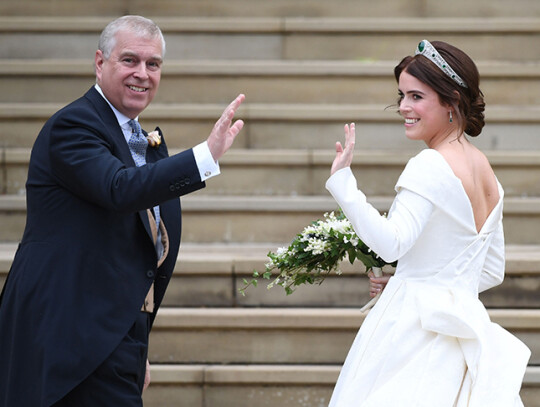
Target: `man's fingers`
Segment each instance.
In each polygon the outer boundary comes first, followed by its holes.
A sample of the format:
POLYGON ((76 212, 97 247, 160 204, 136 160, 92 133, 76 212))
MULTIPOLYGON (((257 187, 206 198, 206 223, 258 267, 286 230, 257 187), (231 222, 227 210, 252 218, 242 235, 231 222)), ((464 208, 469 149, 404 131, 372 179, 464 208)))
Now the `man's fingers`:
POLYGON ((234 111, 236 111, 240 105, 245 99, 245 95, 243 94, 239 94, 235 99, 233 102, 231 102, 230 106, 232 106, 234 111))
POLYGON ((217 161, 231 146, 235 138, 244 126, 244 122, 240 119, 233 123, 234 116, 238 108, 245 98, 245 95, 241 94, 230 103, 216 122, 212 131, 207 140, 213 159, 217 161))
POLYGON ((151 381, 151 377, 150 364, 147 358, 146 365, 145 377, 144 381, 143 390, 146 390, 149 386, 151 381))
POLYGON ((226 120, 231 121, 240 105, 245 99, 245 95, 241 94, 234 99, 225 110, 222 115, 222 117, 226 120))
POLYGON ((224 110, 221 116, 215 124, 214 129, 220 131, 224 132, 228 130, 231 125, 233 119, 239 106, 245 99, 245 95, 240 94, 234 101, 230 103, 228 107, 224 110))
POLYGON ((238 120, 231 126, 230 131, 230 133, 235 137, 240 132, 244 125, 244 123, 242 120, 238 120))

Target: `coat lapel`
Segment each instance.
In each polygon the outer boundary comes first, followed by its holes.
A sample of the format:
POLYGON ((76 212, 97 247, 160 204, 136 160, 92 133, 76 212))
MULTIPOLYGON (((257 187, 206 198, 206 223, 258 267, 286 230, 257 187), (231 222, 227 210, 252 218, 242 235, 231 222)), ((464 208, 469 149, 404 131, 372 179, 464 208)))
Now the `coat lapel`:
MULTIPOLYGON (((116 156, 128 167, 135 167, 135 164, 121 128, 114 113, 107 102, 93 86, 85 95, 92 103, 96 108, 110 134, 110 140, 113 147, 112 154, 116 156)), ((139 210, 139 214, 149 238, 152 240, 152 232, 148 215, 147 210, 139 210)), ((154 162, 156 159, 151 155, 149 160, 147 154, 147 162, 154 162)), ((148 135, 143 130, 144 136, 148 135)))
MULTIPOLYGON (((146 159, 147 163, 153 163, 159 160, 168 156, 166 147, 163 141, 159 146, 155 147, 148 146, 146 153, 146 159)), ((141 219, 144 224, 149 236, 155 245, 155 240, 153 237, 152 226, 149 217, 153 215, 151 215, 150 211, 141 211, 139 212, 141 219)), ((164 211, 162 206, 160 204, 160 209, 161 217, 164 224, 164 211)), ((159 132, 160 136, 162 136, 162 133, 158 126, 155 130, 159 132)), ((146 131, 142 130, 145 137, 149 136, 146 131)), ((131 158, 131 154, 128 146, 128 151, 130 158, 131 158)), ((154 229, 155 227, 155 221, 154 223, 154 229)))

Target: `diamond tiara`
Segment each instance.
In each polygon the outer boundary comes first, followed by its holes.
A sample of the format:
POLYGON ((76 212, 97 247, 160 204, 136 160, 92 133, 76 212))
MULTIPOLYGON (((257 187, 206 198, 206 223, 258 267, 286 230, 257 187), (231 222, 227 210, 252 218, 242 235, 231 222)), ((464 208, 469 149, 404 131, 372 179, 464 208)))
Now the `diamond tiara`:
POLYGON ((467 89, 466 83, 456 73, 439 53, 433 46, 429 41, 424 39, 418 45, 415 52, 415 55, 421 54, 430 60, 438 66, 441 71, 442 71, 459 85, 467 89))

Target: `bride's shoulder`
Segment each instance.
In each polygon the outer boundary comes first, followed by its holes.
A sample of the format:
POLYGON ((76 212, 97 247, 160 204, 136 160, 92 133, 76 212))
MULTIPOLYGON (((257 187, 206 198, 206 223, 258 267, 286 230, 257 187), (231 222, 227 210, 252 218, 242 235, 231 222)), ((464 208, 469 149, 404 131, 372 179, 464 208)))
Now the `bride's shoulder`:
POLYGON ((422 173, 426 171, 430 173, 438 173, 443 172, 448 170, 448 165, 445 160, 443 156, 437 151, 433 149, 428 148, 421 151, 417 154, 411 158, 409 160, 405 168, 404 173, 409 172, 418 172, 422 173))
POLYGON ((454 188, 455 178, 450 168, 440 153, 432 149, 424 149, 409 160, 397 182, 395 188, 398 193, 402 187, 434 201, 441 197, 446 196, 449 190, 454 188))

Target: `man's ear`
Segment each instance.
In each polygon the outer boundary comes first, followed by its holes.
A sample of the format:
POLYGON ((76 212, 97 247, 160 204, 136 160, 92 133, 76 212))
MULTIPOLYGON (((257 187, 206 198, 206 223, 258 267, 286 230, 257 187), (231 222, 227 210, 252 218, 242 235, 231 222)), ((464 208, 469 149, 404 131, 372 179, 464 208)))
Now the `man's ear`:
POLYGON ((98 81, 101 79, 101 75, 103 64, 105 60, 105 59, 101 50, 97 50, 95 56, 95 65, 94 65, 96 77, 98 81))

